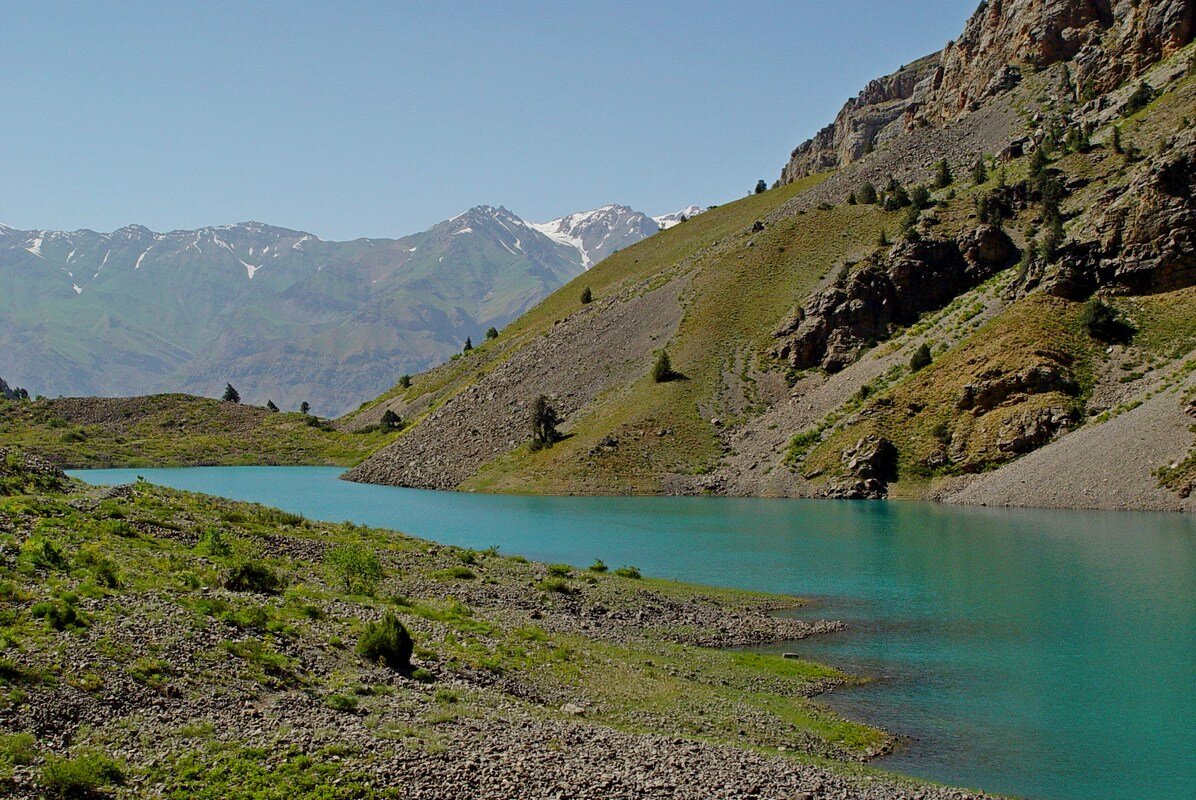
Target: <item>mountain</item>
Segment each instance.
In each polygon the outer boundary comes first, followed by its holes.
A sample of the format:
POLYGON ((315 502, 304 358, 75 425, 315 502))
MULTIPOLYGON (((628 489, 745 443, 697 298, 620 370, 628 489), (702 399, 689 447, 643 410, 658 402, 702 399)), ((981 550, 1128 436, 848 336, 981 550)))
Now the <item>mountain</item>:
POLYGON ((666 229, 685 221, 703 212, 704 209, 695 205, 694 204, 675 212, 655 217, 653 219, 661 229, 666 229))
POLYGON ((159 233, 134 224, 113 232, 22 230, 0 225, 0 373, 42 395, 122 395, 182 391, 214 396, 231 380, 248 403, 272 400, 290 409, 307 400, 321 413, 340 414, 381 391, 404 373, 422 370, 459 351, 467 336, 479 341, 490 326, 501 328, 546 295, 610 253, 656 232, 660 227, 647 216, 622 206, 609 206, 540 225, 529 224, 503 207, 481 206, 406 238, 330 242, 308 233, 253 222, 159 233))
POLYGON ((417 422, 347 476, 351 480, 425 488, 548 493, 665 493, 857 498, 912 497, 978 504, 1196 510, 1196 74, 1192 0, 995 0, 983 3, 948 47, 869 84, 826 129, 794 150, 776 188, 705 212, 608 257, 509 325, 495 341, 392 390, 340 422, 345 428, 369 427, 388 409, 417 422), (530 416, 541 394, 560 418, 560 438, 535 447, 530 416), (672 369, 655 369, 664 350, 672 369), (578 302, 584 285, 594 302, 578 302))

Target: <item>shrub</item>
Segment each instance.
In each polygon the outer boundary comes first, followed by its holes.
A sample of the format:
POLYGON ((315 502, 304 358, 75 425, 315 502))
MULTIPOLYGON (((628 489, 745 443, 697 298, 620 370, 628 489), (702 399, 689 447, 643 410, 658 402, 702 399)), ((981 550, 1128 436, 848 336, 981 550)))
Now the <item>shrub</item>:
POLYGON ((383 569, 380 561, 375 553, 358 545, 342 545, 329 550, 324 562, 331 568, 343 591, 350 594, 372 595, 383 576, 383 569))
POLYGON ((658 383, 668 382, 674 379, 676 375, 671 366, 671 361, 666 350, 661 350, 653 367, 652 372, 653 380, 658 383))
POLYGON ((485 337, 488 340, 492 340, 498 338, 499 332, 496 327, 491 326, 487 331, 485 337))
POLYGON ((593 299, 591 288, 587 286, 583 290, 580 297, 580 301, 583 305, 591 303, 593 299))
POLYGON ((272 399, 269 399, 266 405, 266 408, 273 413, 279 413, 280 410, 278 406, 274 403, 272 399))
POLYGON ((639 579, 643 577, 637 567, 631 566, 625 566, 619 568, 614 571, 614 574, 621 577, 633 579, 639 579))
POLYGON ((763 179, 759 179, 755 187, 754 192, 756 194, 760 194, 765 192, 768 188, 767 183, 763 179))
POLYGON ((390 431, 397 430, 402 427, 403 423, 402 418, 391 409, 387 409, 383 414, 381 420, 381 425, 384 430, 390 431))
POLYGON ((426 668, 416 668, 411 675, 413 679, 421 683, 427 684, 434 683, 436 679, 435 674, 426 668))
POLYGON ((539 449, 550 446, 560 440, 561 436, 556 426, 562 421, 556 411, 549 403, 546 395, 539 395, 533 405, 532 416, 532 449, 539 449))
POLYGON ((604 573, 608 571, 608 566, 600 559, 596 559, 593 564, 589 568, 590 571, 600 573, 604 573))
POLYGON ((222 398, 223 402, 240 403, 241 398, 238 391, 233 386, 231 383, 227 383, 222 398))
POLYGON ((972 180, 974 184, 979 185, 987 182, 988 178, 988 173, 987 164, 984 156, 980 154, 972 168, 971 173, 972 180))
POLYGON ((932 200, 930 192, 924 185, 917 185, 911 193, 911 203, 918 209, 926 209, 932 204, 932 200))
POLYGON ((412 639, 407 630, 393 614, 388 613, 380 621, 366 623, 358 640, 357 653, 368 661, 381 664, 395 671, 402 671, 410 668, 410 662, 414 647, 412 639))
POLYGON ((275 594, 282 588, 283 582, 281 578, 266 565, 254 562, 246 561, 233 566, 224 577, 223 584, 226 589, 237 592, 252 592, 264 594, 275 594))
POLYGON ((196 554, 212 557, 223 557, 231 554, 231 547, 221 530, 213 528, 204 532, 194 549, 196 554))
POLYGON ((67 558, 53 542, 44 538, 30 538, 21 547, 21 557, 37 569, 48 570, 58 570, 65 569, 67 565, 67 558))
POLYGON ((860 203, 870 205, 878 203, 878 193, 876 187, 870 182, 866 182, 861 187, 859 191, 858 198, 860 203))
POLYGON ((32 763, 36 754, 35 746, 37 741, 31 733, 0 733, 0 776, 5 769, 18 765, 26 765, 32 763))
POLYGON ((33 618, 43 619, 53 630, 62 631, 84 627, 85 623, 80 617, 72 604, 59 600, 50 600, 34 604, 30 609, 30 613, 33 618))
POLYGON ((446 579, 469 580, 476 579, 477 575, 472 570, 465 566, 455 566, 436 571, 433 575, 439 578, 446 579))
POLYGON ((548 574, 551 575, 561 577, 567 577, 571 575, 572 569, 570 565, 564 564, 552 564, 547 567, 548 574))
POLYGON ((399 382, 399 386, 405 389, 411 387, 412 381, 410 374, 405 374, 400 377, 399 382))
POLYGON ((565 594, 575 594, 578 590, 562 578, 546 578, 538 583, 537 587, 546 592, 565 594))
POLYGON ((356 712, 358 705, 358 699, 352 696, 341 694, 332 694, 326 698, 326 705, 337 711, 346 712, 356 712))
POLYGON ((948 163, 946 159, 942 159, 936 165, 936 175, 934 184, 936 189, 942 189, 951 185, 954 179, 948 163))
POLYGON ((932 356, 929 346, 924 341, 917 349, 910 358, 909 364, 911 371, 916 372, 928 366, 932 363, 932 356))
POLYGON ((1122 112, 1124 116, 1130 116, 1150 104, 1156 98, 1156 93, 1153 87, 1147 82, 1142 82, 1135 90, 1127 100, 1122 112))
POLYGON ((75 798, 92 796, 105 787, 122 784, 124 780, 123 770, 117 762, 102 753, 91 752, 80 755, 73 759, 54 756, 49 757, 42 768, 40 782, 49 797, 60 798, 75 798))
POLYGON ((1081 323, 1092 337, 1100 341, 1110 343, 1126 341, 1133 336, 1134 329, 1118 318, 1116 311, 1098 298, 1092 298, 1086 304, 1080 318, 1081 323))

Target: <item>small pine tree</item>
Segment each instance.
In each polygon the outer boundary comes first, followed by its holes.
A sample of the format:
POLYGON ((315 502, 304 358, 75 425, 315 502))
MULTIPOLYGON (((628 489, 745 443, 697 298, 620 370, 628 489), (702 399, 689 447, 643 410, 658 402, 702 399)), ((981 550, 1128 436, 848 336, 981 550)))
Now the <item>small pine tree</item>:
POLYGON ((1065 233, 1063 227, 1061 217, 1055 216, 1043 236, 1041 246, 1041 250, 1044 260, 1049 263, 1054 261, 1065 240, 1065 233))
POLYGON ((1112 148, 1115 153, 1122 154, 1124 151, 1121 138, 1120 127, 1114 126, 1112 130, 1112 135, 1111 142, 1112 148))
POLYGON ((953 176, 949 164, 946 159, 941 159, 936 166, 936 175, 934 185, 936 189, 942 189, 950 186, 953 182, 953 176))
POLYGON ((909 194, 899 181, 895 178, 891 178, 885 189, 882 206, 887 211, 893 211, 908 206, 911 202, 909 194))
POLYGON ((675 374, 671 366, 671 361, 666 350, 661 350, 653 367, 652 374, 654 381, 658 383, 668 382, 674 378, 675 374))
POLYGON ((1153 87, 1147 82, 1142 82, 1135 90, 1127 100, 1122 112, 1124 116, 1130 116, 1150 104, 1156 98, 1156 93, 1153 87))
POLYGON ((928 366, 932 363, 932 355, 929 347, 927 343, 923 342, 915 351, 912 355, 909 364, 911 372, 916 372, 928 366))
POLYGON ((581 304, 585 305, 590 303, 593 301, 593 297, 591 289, 587 285, 583 290, 581 294, 580 299, 581 304))
POLYGON ((932 200, 930 192, 924 185, 917 185, 914 189, 910 197, 911 203, 918 209, 926 209, 932 204, 932 200))
POLYGON ((860 188, 859 201, 864 204, 871 205, 878 203, 878 193, 876 188, 871 182, 867 182, 860 188))
POLYGON ((562 421, 553 407, 549 404, 548 399, 545 395, 539 395, 533 405, 531 425, 532 429, 532 449, 538 449, 550 446, 561 438, 556 426, 562 421))
POLYGON ((271 398, 267 403, 266 406, 268 410, 274 413, 278 413, 280 409, 273 401, 271 398))
POLYGON ((238 392, 231 383, 227 383, 226 388, 221 399, 225 402, 240 403, 241 398, 238 392))
POLYGON ((304 415, 308 415, 310 411, 310 405, 307 401, 303 401, 300 406, 300 413, 304 415))
POLYGON ((464 344, 462 352, 470 352, 473 348, 472 342, 470 337, 467 337, 464 344))
POLYGON ((915 228, 920 219, 921 213, 919 209, 916 205, 910 205, 907 209, 903 217, 901 227, 902 233, 907 233, 915 228))
POLYGON ((412 379, 409 374, 405 374, 400 377, 399 382, 399 386, 404 389, 409 388, 412 384, 412 379))
POLYGON ((402 419, 392 409, 387 409, 382 416, 381 421, 383 429, 390 431, 399 429, 402 425, 402 419))
POLYGON ((768 187, 766 183, 763 179, 759 179, 755 187, 754 193, 759 194, 763 193, 767 191, 768 187))
POLYGON ((888 247, 891 243, 886 230, 882 230, 878 239, 878 245, 881 247, 888 247))
POLYGON ((498 338, 499 333, 496 327, 490 327, 486 333, 486 340, 492 340, 498 338))
POLYGON ((858 200, 855 192, 853 191, 848 195, 847 200, 847 204, 852 205, 858 205, 858 200))
POLYGON ((988 171, 986 159, 983 155, 979 155, 972 169, 972 180, 974 184, 979 185, 986 183, 988 179, 988 171))

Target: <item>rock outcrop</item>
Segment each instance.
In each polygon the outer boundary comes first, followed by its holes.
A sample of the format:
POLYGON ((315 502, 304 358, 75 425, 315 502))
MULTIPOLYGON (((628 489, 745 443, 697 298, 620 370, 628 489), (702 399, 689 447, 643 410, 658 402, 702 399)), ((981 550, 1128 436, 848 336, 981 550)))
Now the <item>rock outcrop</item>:
POLYGON ((889 337, 897 326, 912 324, 921 314, 945 306, 960 293, 969 290, 1016 261, 1019 252, 1005 232, 987 224, 958 239, 927 239, 901 242, 883 255, 873 255, 861 265, 848 269, 835 286, 815 295, 774 334, 781 341, 772 352, 798 369, 820 366, 833 373, 851 363, 868 345, 889 337))
POLYGON ((1025 70, 1039 70, 1068 61, 1072 88, 1078 101, 1104 93, 1133 78, 1193 40, 1196 0, 991 0, 980 4, 959 38, 938 52, 873 83, 845 105, 833 124, 796 149, 781 174, 781 183, 857 161, 880 144, 918 126, 950 124, 1020 84, 1025 70))
POLYGON ((882 499, 886 497, 888 484, 897 478, 898 450, 889 440, 874 434, 862 438, 842 453, 841 461, 849 477, 832 484, 825 493, 825 497, 839 499, 882 499))
POLYGON ((1108 204, 1095 223, 1095 238, 1069 243, 1056 267, 1047 270, 1041 281, 1047 292, 1071 299, 1080 299, 1099 289, 1120 293, 1139 294, 1172 290, 1196 284, 1196 133, 1189 131, 1175 138, 1164 157, 1142 167, 1127 189, 1110 191, 1108 204))

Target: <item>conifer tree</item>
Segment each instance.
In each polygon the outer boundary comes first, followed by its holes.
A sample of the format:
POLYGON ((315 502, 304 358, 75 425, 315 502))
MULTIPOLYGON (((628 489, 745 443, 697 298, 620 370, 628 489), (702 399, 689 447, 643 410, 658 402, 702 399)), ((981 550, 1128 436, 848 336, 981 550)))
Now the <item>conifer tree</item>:
POLYGON ((490 327, 486 333, 486 340, 492 340, 497 338, 499 334, 498 330, 494 327, 490 327))
POLYGON ((592 290, 588 286, 583 289, 580 297, 580 301, 583 305, 591 303, 593 299, 592 290))
POLYGON ((303 401, 300 406, 300 413, 304 415, 308 415, 310 411, 310 405, 307 401, 303 401))
POLYGON ((226 388, 221 399, 225 402, 240 403, 241 398, 238 392, 231 383, 227 383, 226 388))
POLYGON ((556 426, 562 421, 553 407, 549 404, 548 399, 545 395, 539 395, 533 405, 531 425, 532 429, 532 449, 538 449, 550 446, 561 438, 556 426))
POLYGON ((268 400, 268 401, 266 406, 268 410, 274 413, 279 413, 279 407, 274 403, 272 399, 268 400))
POLYGON ((936 166, 935 189, 942 189, 952 185, 954 179, 948 163, 946 159, 941 159, 936 166))

